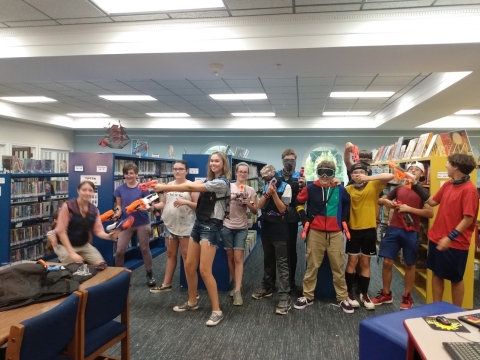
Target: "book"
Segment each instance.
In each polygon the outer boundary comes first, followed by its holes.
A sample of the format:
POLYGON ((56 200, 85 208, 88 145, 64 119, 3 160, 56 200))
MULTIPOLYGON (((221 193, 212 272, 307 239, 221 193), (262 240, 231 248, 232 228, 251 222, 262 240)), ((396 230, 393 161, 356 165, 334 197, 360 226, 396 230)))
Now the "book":
POLYGON ((438 136, 438 134, 434 134, 436 135, 433 135, 429 142, 429 143, 424 155, 425 157, 429 157, 432 152, 432 150, 434 147, 436 140, 438 136))
POLYGON ((460 131, 455 131, 449 132, 449 133, 451 140, 451 153, 461 153, 466 154, 473 155, 473 153, 469 139, 466 130, 458 130, 460 131))
POLYGON ((412 154, 411 158, 413 159, 417 158, 421 158, 424 152, 426 144, 433 135, 433 133, 425 133, 427 134, 422 134, 419 138, 417 144, 413 153, 412 154))
POLYGON ((382 156, 381 162, 382 161, 387 161, 392 145, 390 145, 385 148, 384 153, 382 156))
POLYGON ((414 150, 418 139, 414 139, 410 140, 406 149, 403 159, 410 159, 412 154, 414 150))
POLYGON ((2 156, 2 160, 3 172, 6 173, 10 173, 12 172, 13 164, 13 156, 3 155, 2 156))
POLYGON ((452 146, 452 141, 451 137, 449 133, 442 133, 440 134, 439 134, 436 140, 436 148, 437 146, 436 156, 446 156, 450 155, 451 150, 452 146))
POLYGON ((401 149, 403 142, 404 137, 402 136, 403 137, 399 137, 398 141, 397 141, 395 150, 393 158, 394 162, 395 161, 401 158, 399 157, 401 149))
POLYGON ((406 145, 402 145, 400 151, 399 156, 397 160, 403 159, 403 158, 405 154, 406 149, 406 145))
POLYGON ((374 162, 379 162, 381 158, 385 148, 385 146, 381 146, 378 151, 376 157, 374 158, 374 162))

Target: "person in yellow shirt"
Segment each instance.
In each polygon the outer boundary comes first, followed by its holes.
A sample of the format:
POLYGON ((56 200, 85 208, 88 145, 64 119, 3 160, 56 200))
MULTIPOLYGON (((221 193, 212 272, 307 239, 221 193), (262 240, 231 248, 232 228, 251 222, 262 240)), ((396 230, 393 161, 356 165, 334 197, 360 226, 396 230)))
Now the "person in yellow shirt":
POLYGON ((376 212, 378 196, 385 188, 387 183, 393 179, 394 175, 386 173, 368 176, 368 169, 366 164, 359 162, 352 165, 351 169, 351 173, 354 183, 345 187, 351 198, 350 216, 348 225, 350 229, 351 238, 346 245, 346 252, 348 255, 348 260, 345 272, 349 302, 352 307, 357 308, 361 306, 355 298, 353 294, 353 288, 355 277, 354 273, 358 262, 360 261, 361 271, 359 282, 359 286, 361 291, 360 298, 360 303, 368 310, 374 310, 375 306, 371 301, 368 294, 368 290, 370 279, 370 261, 371 257, 376 256, 376 212))

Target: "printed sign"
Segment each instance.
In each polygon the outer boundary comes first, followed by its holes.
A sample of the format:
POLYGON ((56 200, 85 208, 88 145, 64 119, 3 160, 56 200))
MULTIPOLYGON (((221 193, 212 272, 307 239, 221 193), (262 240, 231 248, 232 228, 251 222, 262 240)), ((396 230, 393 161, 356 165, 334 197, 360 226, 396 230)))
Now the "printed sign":
POLYGON ((437 178, 449 178, 448 173, 446 172, 437 172, 437 178))
POLYGON ((189 174, 199 174, 199 169, 197 168, 190 168, 189 170, 189 174))
POLYGON ((80 182, 85 181, 87 180, 92 182, 94 185, 99 186, 101 185, 101 176, 93 175, 81 175, 80 178, 80 182))
POLYGON ((74 166, 74 171, 77 172, 82 172, 83 170, 83 165, 79 166, 74 166))
POLYGON ((97 172, 101 172, 106 173, 107 171, 107 166, 97 166, 97 172))
POLYGON ((5 178, 0 178, 0 184, 5 184, 5 178))

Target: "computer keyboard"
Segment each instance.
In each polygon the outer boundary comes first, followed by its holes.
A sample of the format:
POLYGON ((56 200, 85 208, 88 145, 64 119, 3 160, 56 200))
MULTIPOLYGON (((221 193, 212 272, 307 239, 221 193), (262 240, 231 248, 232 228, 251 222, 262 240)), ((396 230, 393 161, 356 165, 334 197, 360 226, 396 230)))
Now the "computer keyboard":
POLYGON ((442 344, 451 357, 455 360, 480 360, 480 343, 474 342, 443 342, 442 344))

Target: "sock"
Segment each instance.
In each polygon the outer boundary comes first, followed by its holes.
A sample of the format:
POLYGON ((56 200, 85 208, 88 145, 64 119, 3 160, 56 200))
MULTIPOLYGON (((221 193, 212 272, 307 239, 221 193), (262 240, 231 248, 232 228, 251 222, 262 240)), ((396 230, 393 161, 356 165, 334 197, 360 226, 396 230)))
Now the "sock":
POLYGON ((363 294, 368 294, 368 290, 370 279, 370 277, 365 277, 361 275, 360 274, 359 283, 362 295, 363 294))
POLYGON ((347 290, 350 294, 352 291, 355 278, 355 274, 353 273, 351 273, 345 272, 345 278, 347 286, 347 290))
POLYGON ((354 275, 354 281, 357 285, 359 283, 359 279, 360 275, 358 272, 355 272, 354 275))
POLYGON ((191 306, 193 306, 197 304, 197 302, 193 303, 190 303, 188 300, 188 305, 191 306))
POLYGON ((212 313, 214 313, 218 315, 222 315, 222 311, 212 311, 212 313))

